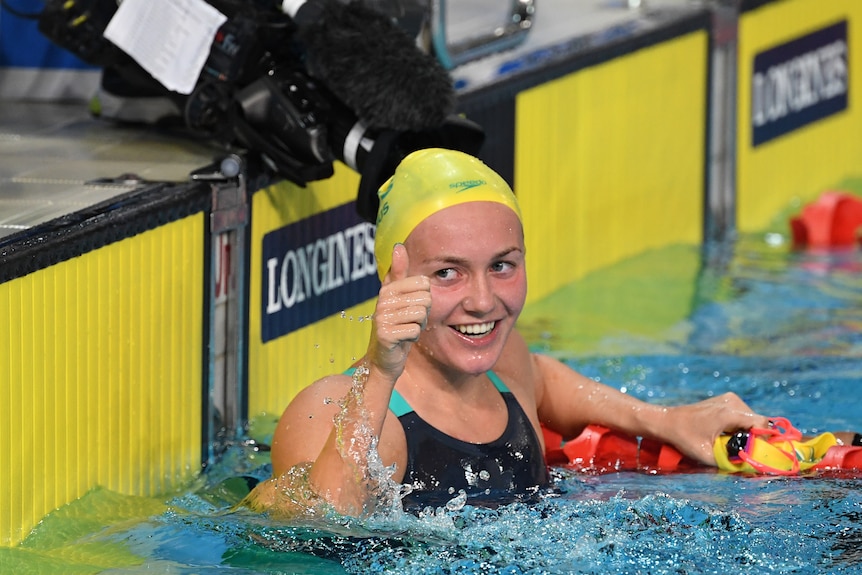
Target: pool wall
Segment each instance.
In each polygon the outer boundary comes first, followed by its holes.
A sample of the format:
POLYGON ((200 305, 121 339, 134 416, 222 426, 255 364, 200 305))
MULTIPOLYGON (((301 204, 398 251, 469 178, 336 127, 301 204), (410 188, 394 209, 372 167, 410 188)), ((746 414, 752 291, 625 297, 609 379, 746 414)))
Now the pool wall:
POLYGON ((668 36, 660 41, 582 68, 517 94, 516 106, 515 186, 523 210, 529 263, 530 303, 595 270, 646 250, 676 243, 698 243, 703 236, 704 186, 707 160, 706 141, 708 113, 709 40, 706 22, 696 18, 685 26, 665 30, 668 36))
POLYGON ((353 171, 339 164, 335 176, 328 180, 310 183, 304 188, 285 182, 255 192, 252 197, 248 354, 248 401, 250 414, 279 414, 288 401, 302 388, 321 376, 344 369, 363 353, 369 335, 363 319, 373 312, 373 299, 379 287, 373 256, 373 228, 358 217, 354 205, 359 179, 353 171))
POLYGON ((46 230, 14 257, 4 259, 0 298, 0 399, 0 545, 18 543, 45 514, 99 485, 123 494, 155 495, 165 493, 184 483, 200 471, 204 449, 202 431, 205 382, 205 317, 208 265, 205 208, 208 197, 193 187, 163 201, 164 189, 154 190, 160 199, 136 206, 123 215, 103 215, 64 229, 46 230))
POLYGON ((858 42, 862 34, 862 4, 853 0, 832 0, 828 2, 805 0, 784 0, 776 2, 750 1, 742 2, 738 28, 736 178, 737 228, 744 233, 763 229, 776 214, 792 204, 798 204, 859 174, 862 154, 862 110, 858 99, 862 91, 862 74, 857 73, 858 42))
MULTIPOLYGON (((364 352, 377 282, 371 247, 374 230, 354 213, 358 175, 338 164, 335 177, 302 188, 288 183, 251 185, 248 190, 248 226, 226 227, 223 244, 214 226, 219 210, 210 186, 194 186, 170 197, 189 200, 192 209, 147 202, 127 207, 130 222, 154 210, 164 215, 143 228, 122 226, 106 237, 97 212, 82 226, 73 221, 53 222, 45 231, 71 250, 67 257, 56 258, 39 241, 19 241, 16 260, 32 262, 12 274, 0 267, 0 314, 9 327, 0 336, 0 544, 17 545, 44 515, 99 485, 130 495, 166 493, 183 485, 217 454, 217 424, 225 425, 227 440, 252 416, 276 417, 301 388, 323 375, 344 369, 364 352)), ((777 127, 759 121, 755 143, 751 103, 756 70, 768 71, 783 56, 825 40, 826 52, 853 41, 862 23, 862 5, 852 0, 780 0, 742 3, 732 8, 686 9, 642 30, 610 30, 605 41, 566 52, 526 56, 521 71, 458 98, 460 110, 485 128, 488 137, 480 156, 513 184, 524 211, 530 267, 530 305, 538 305, 566 285, 604 267, 649 250, 679 244, 696 245, 712 235, 760 229, 777 211, 860 174, 861 114, 853 101, 861 80, 846 72, 846 106, 836 90, 829 91, 829 104, 788 120, 774 111, 777 127), (732 215, 717 225, 714 213, 732 215), (717 185, 719 170, 730 176, 717 185)), ((833 75, 853 59, 831 59, 833 75)))

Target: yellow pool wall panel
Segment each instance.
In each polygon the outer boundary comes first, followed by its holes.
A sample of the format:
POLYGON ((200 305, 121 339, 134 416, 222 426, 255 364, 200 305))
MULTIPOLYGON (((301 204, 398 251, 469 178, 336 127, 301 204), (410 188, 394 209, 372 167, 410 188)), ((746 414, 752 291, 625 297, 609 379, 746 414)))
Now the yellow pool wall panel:
POLYGON ((523 212, 529 271, 529 301, 535 301, 597 269, 646 250, 677 243, 696 244, 702 240, 705 177, 709 41, 707 31, 701 30, 631 52, 517 94, 516 111, 515 189, 523 212))
POLYGON ((342 164, 336 163, 336 173, 331 179, 309 183, 305 189, 289 182, 281 182, 254 193, 251 201, 252 205, 249 306, 248 413, 252 418, 261 414, 280 414, 290 401, 301 389, 323 376, 342 371, 364 354, 368 342, 370 322, 364 322, 373 312, 374 300, 368 300, 265 343, 261 336, 264 263, 262 251, 263 238, 269 232, 355 202, 360 176, 342 164))
POLYGON ((862 89, 862 74, 858 74, 858 44, 862 38, 862 3, 857 0, 782 0, 762 5, 741 13, 739 23, 738 85, 737 200, 737 226, 740 232, 757 232, 769 225, 775 214, 792 205, 801 205, 848 178, 860 175, 862 152, 862 112, 858 99, 862 89), (752 95, 754 59, 759 54, 846 20, 848 73, 846 109, 758 145, 753 145, 752 95))
POLYGON ((44 515, 99 486, 121 493, 145 496, 173 491, 200 471, 203 356, 204 214, 196 214, 0 284, 0 427, 0 544, 13 545, 21 541, 44 515))

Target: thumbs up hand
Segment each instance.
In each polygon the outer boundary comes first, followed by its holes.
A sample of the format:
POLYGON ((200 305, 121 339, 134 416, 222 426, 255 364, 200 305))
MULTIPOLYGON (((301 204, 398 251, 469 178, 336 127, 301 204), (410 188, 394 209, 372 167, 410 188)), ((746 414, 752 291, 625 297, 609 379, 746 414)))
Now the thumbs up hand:
POLYGON ((373 320, 373 327, 368 356, 369 360, 392 379, 393 383, 402 374, 410 348, 418 339, 426 324, 431 305, 430 279, 425 276, 408 276, 409 258, 406 248, 400 243, 394 247, 391 267, 384 279, 380 290, 373 320))

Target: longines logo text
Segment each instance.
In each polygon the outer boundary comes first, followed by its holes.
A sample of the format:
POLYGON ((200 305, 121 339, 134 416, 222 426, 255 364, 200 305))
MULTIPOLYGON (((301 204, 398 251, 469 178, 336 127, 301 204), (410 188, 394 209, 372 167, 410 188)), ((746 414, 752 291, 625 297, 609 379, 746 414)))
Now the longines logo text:
POLYGON ((822 119, 846 109, 848 104, 849 71, 848 56, 847 22, 843 21, 757 54, 754 59, 751 101, 752 145, 757 146, 806 125, 822 119))
POLYGON ((266 234, 263 239, 262 326, 262 341, 267 342, 376 296, 379 287, 374 256, 374 226, 360 219, 353 205, 348 204, 266 234))

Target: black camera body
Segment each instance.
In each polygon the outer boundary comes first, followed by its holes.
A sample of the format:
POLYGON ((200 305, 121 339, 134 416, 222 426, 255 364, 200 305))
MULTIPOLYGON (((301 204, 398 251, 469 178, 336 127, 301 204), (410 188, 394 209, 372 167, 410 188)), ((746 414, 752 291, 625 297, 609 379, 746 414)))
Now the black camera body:
POLYGON ((361 61, 360 71, 375 70, 379 60, 380 77, 364 72, 340 86, 350 98, 338 98, 323 81, 310 75, 307 64, 309 57, 296 22, 268 1, 206 0, 228 18, 214 36, 209 55, 192 92, 188 96, 167 90, 119 48, 104 38, 104 31, 116 11, 117 0, 90 0, 81 5, 71 0, 49 0, 39 18, 39 30, 51 40, 91 64, 111 70, 129 84, 130 91, 169 98, 183 111, 181 121, 194 135, 257 154, 275 174, 304 187, 308 182, 332 177, 334 160, 342 161, 362 175, 357 197, 357 212, 368 221, 376 221, 377 191, 406 154, 423 147, 444 147, 477 154, 485 137, 479 125, 444 111, 450 102, 430 103, 434 113, 419 112, 419 129, 396 129, 364 119, 344 101, 354 101, 356 94, 372 94, 416 117, 412 110, 423 108, 377 86, 393 76, 393 62, 408 62, 394 72, 402 85, 410 85, 416 75, 422 97, 421 81, 432 82, 429 97, 455 100, 447 73, 442 86, 437 69, 428 70, 427 60, 392 59, 391 51, 419 50, 410 40, 395 33, 387 35, 402 43, 374 50, 349 50, 366 31, 376 37, 367 45, 375 47, 394 23, 386 17, 372 13, 358 2, 343 9, 338 0, 307 0, 317 21, 303 31, 318 42, 331 16, 332 27, 345 26, 345 30, 333 29, 333 38, 348 38, 333 61, 341 62, 345 51, 361 61))

